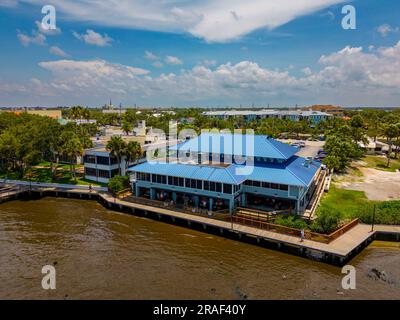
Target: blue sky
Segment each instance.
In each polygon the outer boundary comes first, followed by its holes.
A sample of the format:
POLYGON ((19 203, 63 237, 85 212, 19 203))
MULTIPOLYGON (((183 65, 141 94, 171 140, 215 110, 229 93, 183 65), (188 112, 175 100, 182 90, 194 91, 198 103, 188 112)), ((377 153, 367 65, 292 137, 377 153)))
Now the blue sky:
POLYGON ((229 106, 248 105, 281 107, 324 103, 351 106, 398 106, 400 95, 400 19, 400 2, 391 0, 311 0, 293 1, 253 0, 244 2, 237 0, 203 1, 175 0, 165 1, 121 0, 118 8, 110 0, 93 0, 89 8, 86 0, 43 1, 39 0, 3 0, 0 4, 0 35, 2 46, 0 53, 0 106, 49 106, 78 104, 92 106, 102 105, 111 98, 115 104, 150 106, 229 106), (57 11, 57 32, 50 34, 37 28, 42 18, 41 9, 44 4, 53 4, 57 11), (344 30, 341 26, 342 6, 352 4, 357 9, 357 30, 344 30))

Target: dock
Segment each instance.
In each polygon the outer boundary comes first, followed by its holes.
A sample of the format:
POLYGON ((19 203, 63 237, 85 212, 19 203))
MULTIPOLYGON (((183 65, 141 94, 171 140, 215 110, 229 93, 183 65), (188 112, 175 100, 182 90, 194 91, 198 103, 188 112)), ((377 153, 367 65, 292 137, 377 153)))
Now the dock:
MULTIPOLYGON (((227 221, 219 220, 208 217, 178 211, 167 208, 157 207, 116 198, 109 193, 101 190, 92 190, 72 187, 68 189, 55 187, 42 187, 37 186, 30 188, 20 188, 7 196, 7 200, 23 198, 59 197, 92 200, 96 200, 108 209, 122 212, 133 215, 145 217, 163 222, 182 226, 228 238, 258 245, 337 266, 343 266, 374 240, 400 241, 400 226, 375 225, 373 231, 371 225, 359 224, 328 244, 306 239, 301 240, 298 236, 287 235, 227 221)), ((0 191, 0 203, 2 198, 0 191)))

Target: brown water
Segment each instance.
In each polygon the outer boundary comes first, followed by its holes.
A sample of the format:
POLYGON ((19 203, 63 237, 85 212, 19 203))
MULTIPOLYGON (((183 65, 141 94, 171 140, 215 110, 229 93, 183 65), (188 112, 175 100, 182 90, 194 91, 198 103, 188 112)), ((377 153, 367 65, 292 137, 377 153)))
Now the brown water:
POLYGON ((0 204, 0 299, 48 298, 58 299, 238 299, 246 294, 249 299, 347 299, 351 298, 384 299, 400 299, 400 248, 398 244, 386 245, 372 245, 350 263, 357 268, 357 290, 345 291, 341 289, 341 269, 331 266, 282 253, 155 221, 117 213, 105 209, 96 202, 47 198, 39 201, 17 201, 0 204), (55 263, 57 274, 57 289, 46 291, 41 288, 41 266, 55 263), (391 284, 367 277, 367 272, 373 267, 384 270, 391 280, 391 284))

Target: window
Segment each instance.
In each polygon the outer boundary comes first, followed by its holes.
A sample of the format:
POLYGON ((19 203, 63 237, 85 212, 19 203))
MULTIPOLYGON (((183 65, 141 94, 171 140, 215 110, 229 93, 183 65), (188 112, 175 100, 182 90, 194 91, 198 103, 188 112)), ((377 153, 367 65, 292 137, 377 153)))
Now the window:
POLYGON ((230 184, 223 184, 223 193, 228 194, 232 194, 232 185, 230 184))
POLYGON ((271 189, 279 189, 279 184, 277 184, 271 183, 271 189))
POLYGON ((84 163, 96 163, 96 157, 92 155, 85 155, 84 158, 84 163))
POLYGON ((201 190, 202 189, 203 189, 202 185, 202 181, 201 180, 197 180, 197 184, 196 188, 201 190))
POLYGON ((282 185, 281 183, 280 188, 280 190, 287 191, 288 191, 288 185, 282 185))
POLYGON ((96 169, 92 168, 85 168, 85 175, 92 176, 96 177, 96 169))
POLYGON ((215 182, 210 182, 210 191, 216 192, 214 191, 216 191, 216 187, 215 184, 216 186, 215 182))
POLYGON ((265 188, 270 189, 271 188, 271 184, 267 182, 262 182, 262 187, 265 188))
POLYGON ((179 181, 179 186, 182 187, 184 187, 184 178, 179 178, 178 183, 179 181))
POLYGON ((256 187, 260 187, 261 185, 262 184, 258 181, 253 181, 253 186, 256 187))
POLYGON ((110 165, 110 159, 109 157, 97 156, 97 164, 106 165, 110 165))
POLYGON ((185 187, 190 188, 191 183, 190 179, 185 179, 185 187))
POLYGON ((248 186, 252 186, 252 181, 251 180, 247 180, 243 183, 248 186))
POLYGON ((117 164, 118 162, 116 157, 110 157, 110 161, 111 165, 117 164))
POLYGON ((216 183, 216 192, 217 192, 221 193, 222 191, 222 184, 220 183, 216 183))
POLYGON ((156 178, 157 180, 157 175, 153 174, 152 175, 151 182, 155 183, 157 181, 156 178))
POLYGON ((191 179, 191 188, 195 189, 196 187, 196 180, 195 179, 191 179))
POLYGON ((104 170, 98 170, 98 177, 101 178, 108 178, 106 179, 110 178, 110 171, 104 170))
POLYGON ((168 176, 168 183, 169 185, 173 185, 173 177, 168 176))
POLYGON ((204 181, 204 190, 210 190, 210 186, 208 181, 204 181))
POLYGON ((150 174, 146 173, 144 173, 138 172, 137 175, 137 180, 144 181, 150 181, 150 174))

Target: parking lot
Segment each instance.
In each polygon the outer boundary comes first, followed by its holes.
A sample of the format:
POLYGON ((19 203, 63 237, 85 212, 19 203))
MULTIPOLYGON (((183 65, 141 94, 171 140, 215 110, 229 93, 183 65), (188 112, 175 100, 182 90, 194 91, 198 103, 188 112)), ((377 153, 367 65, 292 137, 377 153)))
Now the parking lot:
POLYGON ((296 155, 307 158, 308 157, 312 157, 312 158, 316 157, 319 150, 322 149, 326 142, 322 141, 309 141, 297 140, 289 139, 287 140, 278 140, 284 143, 291 144, 296 142, 301 141, 305 142, 305 147, 301 148, 299 148, 299 152, 296 155))

